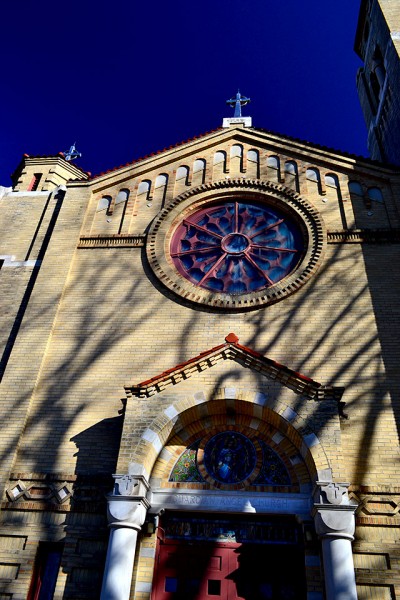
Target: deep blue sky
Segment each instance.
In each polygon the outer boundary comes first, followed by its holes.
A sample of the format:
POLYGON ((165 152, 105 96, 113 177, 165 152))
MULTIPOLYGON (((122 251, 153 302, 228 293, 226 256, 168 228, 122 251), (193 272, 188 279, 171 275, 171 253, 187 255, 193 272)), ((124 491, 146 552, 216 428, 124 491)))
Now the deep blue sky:
POLYGON ((156 2, 135 0, 54 2, 49 0, 22 0, 2 7, 2 52, 0 131, 0 185, 10 185, 9 176, 18 164, 22 154, 54 154, 67 149, 74 140, 84 156, 76 164, 95 174, 220 126, 224 116, 233 116, 225 102, 238 88, 253 100, 243 113, 253 115, 253 125, 348 152, 366 155, 366 131, 356 93, 355 78, 360 61, 353 51, 359 0, 273 0, 217 0, 156 2))

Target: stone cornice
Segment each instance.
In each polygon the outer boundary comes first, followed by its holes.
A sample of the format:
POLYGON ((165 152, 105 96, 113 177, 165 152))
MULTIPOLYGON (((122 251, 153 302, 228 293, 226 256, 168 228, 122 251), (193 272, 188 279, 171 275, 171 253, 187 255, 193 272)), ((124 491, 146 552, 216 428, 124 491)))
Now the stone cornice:
POLYGON ((135 247, 143 247, 145 244, 146 234, 117 234, 113 235, 99 234, 98 235, 88 236, 81 236, 78 245, 78 249, 89 248, 105 248, 116 247, 120 248, 135 247))
POLYGON ((346 230, 328 231, 327 234, 328 244, 355 243, 384 244, 382 243, 400 243, 400 229, 396 228, 394 229, 362 229, 346 230))
MULTIPOLYGON (((327 240, 328 244, 366 244, 400 243, 400 229, 365 229, 343 230, 327 231, 327 240)), ((145 247, 147 234, 135 233, 137 234, 102 234, 81 236, 78 245, 78 249, 110 248, 145 247)))

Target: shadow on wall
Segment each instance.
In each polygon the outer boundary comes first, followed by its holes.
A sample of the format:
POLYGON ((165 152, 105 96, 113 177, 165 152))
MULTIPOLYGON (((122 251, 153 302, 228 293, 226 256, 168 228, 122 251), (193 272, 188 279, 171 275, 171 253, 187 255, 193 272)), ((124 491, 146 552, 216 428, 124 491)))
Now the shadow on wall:
MULTIPOLYGON (((398 264, 399 245, 364 245, 362 254, 357 244, 332 244, 321 269, 304 287, 283 302, 251 312, 230 314, 200 309, 176 298, 151 276, 143 254, 146 278, 136 249, 108 249, 104 263, 95 250, 81 250, 75 257, 75 274, 69 282, 62 300, 59 314, 69 316, 53 333, 26 429, 26 440, 20 443, 17 464, 27 464, 32 472, 57 472, 62 461, 62 450, 83 413, 90 408, 95 419, 96 407, 108 401, 116 417, 101 421, 72 437, 79 449, 76 470, 76 477, 109 476, 115 469, 122 423, 114 384, 129 372, 133 380, 151 377, 223 341, 225 335, 231 331, 238 334, 241 343, 326 384, 344 387, 350 421, 342 426, 349 480, 355 485, 365 483, 371 474, 379 482, 381 465, 371 458, 379 455, 377 429, 383 416, 393 413, 398 431, 399 425, 397 391, 400 385, 393 340, 399 339, 400 318, 398 298, 399 272, 392 266, 398 264), (96 385, 88 374, 95 366, 102 375, 96 385), (114 352, 118 350, 123 362, 116 364, 114 352), (171 300, 168 319, 165 312, 166 299, 171 300), (372 321, 370 297, 378 328, 372 321), (108 261, 113 261, 113 269, 104 268, 108 261), (147 335, 151 327, 154 331, 150 339, 147 335)), ((132 444, 138 443, 142 432, 154 418, 146 412, 149 401, 138 403, 137 430, 132 433, 132 444)), ((30 400, 30 392, 22 392, 16 387, 14 398, 10 398, 9 411, 17 415, 20 405, 30 400)), ((105 514, 92 513, 93 529, 105 527, 105 514)), ((12 438, 0 458, 5 459, 19 445, 19 439, 12 438)), ((78 527, 81 513, 77 510, 68 517, 67 528, 78 527)), ((23 312, 16 327, 35 328, 23 312)), ((230 373, 215 380, 214 389, 222 388, 230 373)), ((304 399, 298 397, 294 410, 300 413, 304 399)), ((321 431, 330 417, 319 422, 321 431)), ((86 499, 88 511, 93 503, 86 499)))

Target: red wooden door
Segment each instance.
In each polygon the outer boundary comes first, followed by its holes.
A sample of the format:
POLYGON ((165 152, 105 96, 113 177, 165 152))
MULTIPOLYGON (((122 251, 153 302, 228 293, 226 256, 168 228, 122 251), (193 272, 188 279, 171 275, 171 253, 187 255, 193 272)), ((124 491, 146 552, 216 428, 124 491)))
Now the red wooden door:
POLYGON ((153 586, 152 600, 298 600, 305 598, 304 575, 304 560, 295 547, 255 544, 229 544, 178 542, 159 543, 153 586))
POLYGON ((215 600, 219 598, 228 599, 228 592, 229 558, 231 549, 207 544, 196 545, 184 544, 161 544, 159 550, 155 577, 153 598, 157 600, 215 600))

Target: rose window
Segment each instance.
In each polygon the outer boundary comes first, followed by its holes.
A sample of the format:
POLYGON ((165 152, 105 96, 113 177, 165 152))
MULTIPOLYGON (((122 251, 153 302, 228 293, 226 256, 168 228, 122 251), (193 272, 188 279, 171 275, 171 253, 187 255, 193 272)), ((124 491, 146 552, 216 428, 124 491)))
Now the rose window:
POLYGON ((211 291, 237 295, 252 292, 272 286, 292 272, 302 257, 304 242, 299 226, 291 216, 277 208, 262 204, 237 201, 216 205, 200 210, 183 220, 174 233, 171 244, 171 256, 178 272, 194 284, 211 291))

